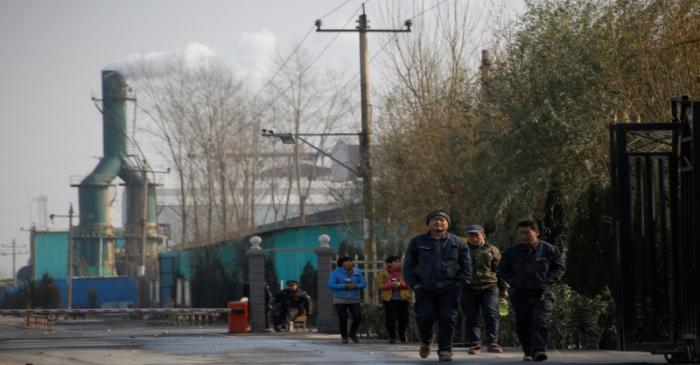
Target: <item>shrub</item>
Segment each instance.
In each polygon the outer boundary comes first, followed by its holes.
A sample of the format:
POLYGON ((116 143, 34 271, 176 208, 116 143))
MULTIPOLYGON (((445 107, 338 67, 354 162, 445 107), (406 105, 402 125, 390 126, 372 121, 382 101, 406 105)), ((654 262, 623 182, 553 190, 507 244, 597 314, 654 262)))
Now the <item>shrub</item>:
MULTIPOLYGON (((599 294, 593 297, 580 294, 564 284, 554 285, 555 304, 549 334, 549 347, 555 349, 610 349, 615 348, 614 303, 610 290, 606 288, 599 294)), ((362 323, 359 331, 364 338, 383 339, 388 338, 384 323, 384 308, 379 305, 362 304, 362 323)), ((511 305, 508 315, 499 319, 499 341, 506 346, 519 347, 515 326, 515 315, 511 305)), ((407 337, 409 341, 418 341, 417 330, 413 305, 411 305, 407 337)), ((462 317, 460 312, 458 316, 455 334, 455 344, 463 343, 462 330, 462 317)))

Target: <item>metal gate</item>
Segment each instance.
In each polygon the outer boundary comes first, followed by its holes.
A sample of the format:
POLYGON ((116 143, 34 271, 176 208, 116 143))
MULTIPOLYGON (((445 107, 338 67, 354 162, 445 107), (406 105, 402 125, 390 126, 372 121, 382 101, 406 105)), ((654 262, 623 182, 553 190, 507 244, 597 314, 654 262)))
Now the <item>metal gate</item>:
POLYGON ((672 101, 673 122, 667 123, 613 124, 610 129, 611 149, 611 176, 616 206, 617 243, 616 248, 616 280, 617 284, 616 301, 618 345, 621 350, 648 350, 666 354, 669 362, 698 360, 698 343, 700 303, 698 299, 698 264, 700 260, 696 230, 700 229, 699 195, 694 193, 700 186, 700 177, 694 178, 693 161, 700 161, 695 144, 700 143, 700 138, 694 138, 693 115, 700 115, 700 104, 681 97, 672 101))

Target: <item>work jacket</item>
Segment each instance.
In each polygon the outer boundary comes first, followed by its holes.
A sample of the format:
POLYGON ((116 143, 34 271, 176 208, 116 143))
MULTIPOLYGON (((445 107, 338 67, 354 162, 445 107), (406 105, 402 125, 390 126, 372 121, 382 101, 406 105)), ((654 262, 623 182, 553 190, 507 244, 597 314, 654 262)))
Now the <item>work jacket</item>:
POLYGON ((423 290, 437 292, 443 292, 469 283, 472 271, 469 249, 466 243, 459 237, 448 232, 444 239, 436 239, 431 237, 430 232, 413 237, 408 246, 404 261, 404 277, 412 289, 418 283, 423 290))
POLYGON ((497 272, 499 263, 501 259, 501 253, 497 247, 485 241, 482 245, 473 245, 468 242, 472 264, 472 271, 471 282, 464 287, 477 290, 488 288, 497 285, 501 289, 507 288, 507 283, 499 277, 497 272))
POLYGON ((307 314, 307 315, 311 315, 312 306, 311 299, 309 295, 303 290, 299 288, 295 292, 289 289, 285 289, 279 292, 275 298, 275 302, 280 304, 287 308, 297 308, 307 314))
POLYGON ((551 290, 552 285, 560 280, 564 274, 565 270, 564 260, 558 250, 552 245, 544 241, 540 240, 534 248, 527 244, 519 243, 509 247, 504 251, 503 256, 499 264, 499 274, 511 287, 515 291, 536 293, 551 290))

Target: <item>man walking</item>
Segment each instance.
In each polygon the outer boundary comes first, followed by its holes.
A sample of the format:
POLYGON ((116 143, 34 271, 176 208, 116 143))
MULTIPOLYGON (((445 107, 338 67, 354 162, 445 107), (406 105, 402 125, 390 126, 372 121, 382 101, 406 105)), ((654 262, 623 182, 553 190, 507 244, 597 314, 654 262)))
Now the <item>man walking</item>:
POLYGON ((438 325, 438 356, 440 361, 451 361, 454 330, 457 313, 459 296, 462 286, 469 282, 471 275, 471 262, 468 247, 461 238, 448 232, 450 218, 447 212, 443 210, 435 210, 427 215, 426 220, 429 232, 414 237, 410 242, 405 255, 404 266, 404 276, 406 281, 415 292, 415 311, 421 344, 419 353, 422 358, 427 358, 431 351, 431 345, 433 338, 433 325, 437 319, 438 325))
POLYGON ((472 271, 471 282, 463 288, 460 301, 466 325, 466 331, 465 335, 470 354, 479 354, 483 348, 480 339, 479 315, 482 311, 485 327, 485 338, 483 342, 488 352, 503 353, 502 349, 498 342, 498 304, 499 298, 507 296, 507 284, 497 276, 497 268, 502 255, 497 247, 487 242, 483 226, 474 224, 468 227, 466 231, 468 244, 472 263, 472 271))
POLYGON ((518 237, 519 242, 505 250, 499 266, 499 274, 511 287, 510 297, 515 311, 517 332, 524 354, 523 361, 547 361, 546 348, 549 324, 554 304, 554 297, 552 291, 552 285, 560 280, 565 271, 564 262, 556 247, 538 238, 539 232, 536 222, 530 218, 517 222, 518 237))

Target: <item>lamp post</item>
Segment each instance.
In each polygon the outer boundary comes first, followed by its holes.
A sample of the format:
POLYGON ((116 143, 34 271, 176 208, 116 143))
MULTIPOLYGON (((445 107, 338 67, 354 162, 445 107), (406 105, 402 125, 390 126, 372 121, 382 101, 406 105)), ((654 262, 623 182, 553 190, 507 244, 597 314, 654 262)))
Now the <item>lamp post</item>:
POLYGON ((72 202, 69 207, 69 215, 61 215, 51 214, 50 218, 52 222, 55 217, 66 217, 69 219, 68 242, 68 252, 66 285, 67 295, 67 309, 72 309, 72 294, 73 288, 72 284, 73 270, 73 235, 72 231, 73 227, 73 220, 74 212, 72 202))

